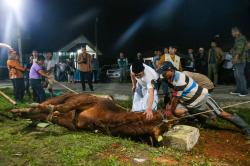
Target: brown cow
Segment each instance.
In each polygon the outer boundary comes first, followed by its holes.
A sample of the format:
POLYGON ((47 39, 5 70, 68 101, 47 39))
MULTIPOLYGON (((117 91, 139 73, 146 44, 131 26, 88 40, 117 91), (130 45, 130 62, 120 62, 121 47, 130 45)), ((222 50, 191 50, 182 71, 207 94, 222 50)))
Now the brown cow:
POLYGON ((86 94, 67 94, 52 98, 40 104, 34 105, 30 108, 18 109, 14 109, 10 111, 24 118, 29 118, 33 120, 51 121, 51 122, 65 127, 71 130, 90 130, 92 131, 97 130, 109 134, 113 135, 137 137, 150 135, 156 141, 165 129, 166 131, 166 126, 162 122, 163 117, 161 112, 155 112, 153 119, 147 120, 143 113, 127 112, 122 108, 116 105, 115 102, 109 99, 86 94))

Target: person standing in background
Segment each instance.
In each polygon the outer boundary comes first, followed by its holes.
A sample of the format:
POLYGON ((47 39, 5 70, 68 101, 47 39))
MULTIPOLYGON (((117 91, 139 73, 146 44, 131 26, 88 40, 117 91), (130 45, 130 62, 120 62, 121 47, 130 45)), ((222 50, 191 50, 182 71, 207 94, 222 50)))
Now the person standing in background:
POLYGON ((138 52, 137 55, 137 59, 136 60, 141 62, 144 63, 144 59, 143 58, 142 53, 138 52))
POLYGON ((32 53, 31 58, 32 56, 32 61, 35 62, 37 61, 38 53, 38 51, 37 50, 33 50, 32 53))
POLYGON ((25 80, 25 90, 27 95, 30 96, 31 96, 30 90, 30 86, 29 73, 30 69, 32 65, 33 61, 32 57, 30 57, 28 63, 26 65, 25 80))
POLYGON ((200 47, 202 48, 199 48, 198 53, 195 57, 195 66, 196 72, 206 75, 207 75, 207 54, 205 52, 204 48, 200 47))
POLYGON ((153 64, 154 69, 156 70, 159 66, 159 62, 161 54, 161 51, 160 50, 156 50, 155 52, 154 50, 153 64))
POLYGON ((185 65, 185 70, 192 72, 194 71, 194 60, 193 49, 188 49, 187 59, 186 57, 187 63, 185 65))
MULTIPOLYGON (((170 46, 168 50, 169 52, 169 54, 167 53, 166 52, 167 49, 165 48, 164 52, 166 53, 162 55, 159 62, 159 67, 163 65, 163 63, 167 61, 172 63, 176 69, 182 71, 182 69, 181 60, 179 56, 177 55, 176 54, 177 49, 175 47, 171 46, 170 46)), ((168 84, 166 80, 165 79, 161 79, 161 84, 164 96, 164 101, 165 107, 170 101, 170 99, 168 89, 168 84)))
POLYGON ((218 67, 220 63, 221 63, 224 56, 224 54, 221 48, 216 45, 218 44, 214 41, 212 41, 211 44, 211 48, 209 49, 208 58, 208 76, 211 81, 212 79, 215 86, 218 84, 218 67))
POLYGON ((126 81, 127 76, 126 72, 127 72, 128 65, 128 61, 127 58, 124 57, 124 53, 122 52, 121 52, 118 59, 117 60, 118 65, 120 70, 120 82, 122 82, 126 81))
POLYGON ((93 82, 96 83, 97 83, 98 77, 99 66, 99 62, 97 58, 96 59, 96 55, 93 54, 92 57, 92 77, 93 75, 92 79, 93 77, 93 82))
POLYGON ((249 90, 250 86, 250 41, 248 41, 247 48, 248 48, 247 57, 247 61, 245 71, 247 82, 247 87, 249 90))
MULTIPOLYGON (((55 63, 53 60, 53 56, 51 52, 48 52, 47 55, 47 60, 45 62, 46 73, 52 78, 54 79, 54 75, 55 63)), ((53 83, 54 85, 53 81, 47 80, 48 82, 48 86, 47 88, 52 98, 54 96, 53 89, 53 83)))
POLYGON ((74 83, 74 75, 76 68, 75 70, 74 64, 72 60, 68 60, 67 59, 66 64, 67 65, 66 70, 68 78, 68 83, 74 83))
POLYGON ((9 70, 9 76, 11 80, 13 85, 13 89, 15 100, 18 102, 22 102, 23 100, 25 90, 24 79, 23 73, 24 73, 26 69, 20 64, 19 58, 16 52, 17 51, 11 50, 9 52, 9 56, 7 62, 7 66, 9 70))
POLYGON ((231 92, 230 94, 239 95, 237 96, 243 97, 247 95, 248 94, 247 90, 247 86, 245 74, 245 70, 247 57, 248 48, 247 50, 247 41, 245 37, 245 36, 242 35, 241 32, 238 27, 233 27, 231 33, 232 31, 232 36, 235 38, 233 50, 233 62, 232 60, 234 71, 234 75, 236 83, 236 87, 235 91, 231 92))
POLYGON ((92 66, 91 68, 92 60, 91 55, 87 53, 86 47, 83 47, 82 50, 83 51, 79 54, 77 62, 78 62, 79 66, 81 81, 82 86, 82 90, 85 91, 86 89, 85 84, 85 80, 87 79, 89 87, 91 91, 94 91, 92 83, 92 75, 91 77, 92 71, 92 66))

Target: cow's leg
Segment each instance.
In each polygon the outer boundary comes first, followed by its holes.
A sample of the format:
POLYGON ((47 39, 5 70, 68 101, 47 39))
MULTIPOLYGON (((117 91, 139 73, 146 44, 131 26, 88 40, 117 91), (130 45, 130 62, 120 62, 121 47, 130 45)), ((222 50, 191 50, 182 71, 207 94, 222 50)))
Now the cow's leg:
POLYGON ((52 106, 53 107, 55 105, 63 104, 65 101, 66 100, 70 97, 74 96, 74 94, 66 94, 61 96, 60 96, 49 99, 44 102, 40 104, 39 103, 35 103, 31 104, 31 107, 35 108, 44 109, 50 110, 52 106))
POLYGON ((52 111, 57 111, 61 113, 65 113, 69 112, 73 110, 86 110, 90 108, 94 108, 93 107, 96 103, 92 101, 86 101, 82 102, 84 101, 75 100, 71 100, 66 102, 63 104, 55 105, 51 106, 53 105, 48 105, 47 108, 48 109, 52 111))
POLYGON ((59 96, 49 99, 42 103, 44 105, 56 105, 64 103, 65 101, 66 100, 71 97, 75 95, 76 94, 69 93, 71 94, 67 94, 59 96))

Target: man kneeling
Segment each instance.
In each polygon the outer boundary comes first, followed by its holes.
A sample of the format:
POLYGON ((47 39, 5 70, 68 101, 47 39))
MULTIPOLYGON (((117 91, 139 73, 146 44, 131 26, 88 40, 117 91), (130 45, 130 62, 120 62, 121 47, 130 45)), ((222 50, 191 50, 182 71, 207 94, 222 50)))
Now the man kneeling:
POLYGON ((131 70, 132 90, 133 94, 134 94, 132 110, 134 112, 145 112, 146 116, 146 118, 150 120, 151 119, 153 118, 153 114, 152 111, 156 111, 157 109, 158 100, 157 91, 154 86, 154 85, 156 81, 159 77, 157 73, 150 67, 146 65, 139 61, 135 61, 132 65, 130 69, 131 70))
POLYGON ((223 110, 218 105, 212 98, 208 93, 208 91, 206 88, 202 88, 190 77, 181 72, 177 71, 175 67, 173 66, 171 62, 165 62, 160 68, 157 72, 163 76, 168 82, 172 86, 173 92, 172 99, 167 111, 171 111, 177 116, 183 116, 193 110, 193 111, 200 112, 205 111, 209 109, 213 110, 214 114, 224 119, 229 121, 241 129, 243 134, 245 135, 247 139, 250 139, 250 126, 242 119, 238 115, 234 114, 233 115, 223 110))

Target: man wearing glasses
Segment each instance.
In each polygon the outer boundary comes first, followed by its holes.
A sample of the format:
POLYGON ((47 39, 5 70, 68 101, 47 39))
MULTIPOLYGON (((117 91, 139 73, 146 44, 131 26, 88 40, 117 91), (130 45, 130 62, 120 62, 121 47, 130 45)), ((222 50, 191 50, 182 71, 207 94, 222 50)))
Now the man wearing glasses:
POLYGON ((134 96, 133 101, 132 111, 135 112, 144 112, 146 116, 147 119, 149 120, 153 118, 153 114, 152 111, 156 111, 157 109, 158 100, 157 91, 155 86, 155 82, 157 81, 159 77, 155 70, 139 61, 135 61, 130 68, 131 73, 132 87, 132 92, 134 96))

